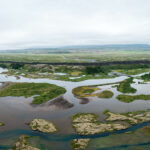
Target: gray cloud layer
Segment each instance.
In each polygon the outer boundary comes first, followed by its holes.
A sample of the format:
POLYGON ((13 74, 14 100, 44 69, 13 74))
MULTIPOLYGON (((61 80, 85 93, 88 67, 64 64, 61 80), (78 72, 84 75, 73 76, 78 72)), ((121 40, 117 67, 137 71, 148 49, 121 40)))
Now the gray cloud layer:
POLYGON ((139 43, 150 43, 150 0, 0 0, 0 49, 23 48, 31 47, 52 46, 70 45, 91 44, 100 44, 139 43))

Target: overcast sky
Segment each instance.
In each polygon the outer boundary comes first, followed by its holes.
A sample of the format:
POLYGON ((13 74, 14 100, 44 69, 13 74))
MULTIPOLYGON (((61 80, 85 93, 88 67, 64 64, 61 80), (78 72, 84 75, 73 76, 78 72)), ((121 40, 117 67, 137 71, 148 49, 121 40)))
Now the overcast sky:
POLYGON ((120 44, 143 43, 150 43, 150 0, 0 0, 0 49, 12 49, 19 48, 38 47, 42 47, 72 45, 111 44, 120 44))

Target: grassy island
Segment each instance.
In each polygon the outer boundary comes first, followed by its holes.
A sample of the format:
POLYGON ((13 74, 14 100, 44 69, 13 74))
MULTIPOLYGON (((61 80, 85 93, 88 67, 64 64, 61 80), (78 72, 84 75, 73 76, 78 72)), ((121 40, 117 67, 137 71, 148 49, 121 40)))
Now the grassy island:
POLYGON ((30 146, 30 144, 28 142, 28 138, 30 138, 30 136, 25 135, 21 135, 23 136, 20 136, 18 140, 14 145, 11 150, 40 150, 40 149, 30 146))
POLYGON ((72 91, 74 95, 81 98, 82 97, 92 97, 96 96, 100 98, 111 98, 113 96, 113 92, 109 91, 110 90, 105 90, 101 92, 95 93, 93 93, 101 89, 99 89, 99 88, 95 86, 96 87, 92 86, 94 87, 90 86, 80 86, 82 87, 78 87, 74 89, 72 90, 74 91, 72 91))
POLYGON ((103 91, 100 93, 98 95, 99 98, 110 98, 114 96, 112 95, 114 95, 112 91, 106 90, 104 91, 103 91))
POLYGON ((132 112, 124 113, 120 114, 114 113, 107 111, 104 112, 107 117, 105 120, 110 122, 110 121, 114 122, 117 121, 121 121, 125 122, 129 124, 129 126, 132 125, 141 123, 148 122, 150 121, 150 110, 146 111, 142 111, 132 112))
POLYGON ((141 94, 143 95, 119 95, 118 94, 117 99, 123 102, 129 103, 135 100, 150 100, 150 95, 145 95, 141 94))
POLYGON ((91 139, 74 139, 73 141, 72 139, 71 145, 73 150, 84 150, 87 146, 90 140, 91 139))
POLYGON ((150 111, 146 111, 132 112, 120 114, 114 113, 107 111, 104 112, 104 113, 106 116, 105 120, 103 122, 99 122, 98 120, 98 116, 94 114, 86 113, 81 114, 77 114, 72 117, 72 123, 73 127, 78 134, 83 135, 92 135, 105 132, 111 132, 117 130, 121 130, 126 129, 132 126, 133 125, 141 123, 148 122, 150 121, 150 111))
POLYGON ((35 119, 31 121, 29 125, 32 130, 35 130, 46 133, 53 133, 57 131, 57 129, 53 123, 49 121, 42 119, 35 119))
POLYGON ((118 130, 126 129, 128 126, 126 124, 118 123, 111 123, 105 122, 107 123, 102 123, 98 122, 98 116, 94 114, 85 113, 83 114, 75 114, 77 115, 73 116, 72 121, 73 127, 78 134, 83 135, 92 135, 100 133, 109 131, 118 130))
POLYGON ((74 88, 73 91, 72 91, 75 96, 80 97, 84 97, 95 96, 97 95, 92 93, 96 91, 100 89, 99 88, 90 86, 82 86, 80 87, 74 88))
POLYGON ((67 91, 63 88, 52 84, 44 83, 12 83, 7 87, 1 90, 0 93, 0 97, 11 96, 25 96, 27 98, 33 96, 35 96, 34 97, 32 103, 35 104, 40 104, 50 100, 59 96, 62 94, 63 94, 67 91), (34 95, 39 95, 37 96, 34 95))
POLYGON ((136 89, 132 88, 130 84, 134 83, 133 82, 133 78, 132 77, 123 81, 117 86, 117 90, 123 93, 135 93, 136 91, 136 89))

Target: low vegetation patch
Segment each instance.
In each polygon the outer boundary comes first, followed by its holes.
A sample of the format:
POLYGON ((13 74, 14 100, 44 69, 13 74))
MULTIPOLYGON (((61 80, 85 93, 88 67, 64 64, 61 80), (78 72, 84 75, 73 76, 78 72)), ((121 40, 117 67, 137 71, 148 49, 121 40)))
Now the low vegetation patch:
POLYGON ((129 75, 134 75, 146 72, 150 71, 150 68, 140 68, 136 69, 124 69, 116 70, 114 71, 118 72, 129 75))
POLYGON ((114 95, 112 91, 106 90, 104 91, 103 91, 100 93, 98 95, 99 98, 110 98, 114 96, 112 95, 114 95))
POLYGON ((95 96, 97 95, 92 93, 96 91, 100 89, 96 87, 86 86, 82 86, 80 87, 74 88, 72 92, 73 92, 74 95, 80 97, 84 97, 95 96))
POLYGON ((77 76, 82 75, 82 72, 80 71, 75 71, 71 72, 71 75, 73 76, 77 76))
POLYGON ((40 104, 50 100, 59 96, 60 95, 65 93, 67 91, 63 88, 52 84, 44 83, 14 83, 9 86, 5 88, 0 91, 0 97, 11 96, 25 96, 27 98, 33 96, 34 96, 32 103, 35 104, 40 104), (34 95, 39 95, 37 96, 34 95))
POLYGON ((14 145, 11 150, 40 150, 40 149, 33 147, 28 143, 28 138, 30 138, 30 136, 25 135, 21 135, 23 136, 20 136, 18 140, 14 145))
POLYGON ((136 91, 136 89, 132 88, 131 85, 133 82, 133 78, 132 77, 123 81, 117 86, 117 90, 123 93, 135 93, 136 91))
POLYGON ((150 80, 150 73, 144 75, 143 75, 140 77, 144 80, 150 80))
POLYGON ((53 123, 49 121, 42 119, 35 119, 31 121, 29 125, 32 130, 35 130, 46 133, 53 133, 57 131, 57 129, 53 123))
POLYGON ((104 112, 107 117, 105 120, 110 122, 110 121, 114 122, 115 121, 123 121, 130 124, 131 125, 139 124, 140 123, 149 122, 150 120, 150 111, 143 111, 131 112, 119 114, 110 112, 109 111, 105 111, 107 112, 104 112))
POLYGON ((76 114, 76 115, 72 117, 72 123, 73 127, 78 134, 83 135, 91 135, 106 132, 111 132, 117 130, 121 130, 126 129, 132 126, 133 125, 141 123, 148 122, 150 121, 150 111, 141 111, 124 113, 120 114, 107 111, 104 112, 104 113, 106 116, 105 120, 103 122, 99 122, 98 120, 98 116, 94 114, 86 113, 80 114, 76 114))
POLYGON ((89 66, 85 68, 85 73, 88 74, 92 74, 92 75, 101 73, 102 74, 107 74, 110 70, 108 68, 101 66, 89 66))
POLYGON ((72 122, 75 123, 88 122, 97 122, 98 118, 98 115, 90 113, 79 113, 75 115, 72 117, 72 122))
POLYGON ((143 95, 119 95, 118 94, 117 99, 123 102, 129 103, 135 100, 150 100, 150 95, 145 95, 141 94, 143 95))
POLYGON ((92 97, 96 96, 100 98, 110 98, 114 95, 112 91, 108 90, 105 90, 99 93, 93 93, 101 89, 97 88, 99 87, 85 86, 80 86, 82 87, 78 87, 74 89, 72 90, 74 91, 72 91, 74 95, 81 98, 86 97, 92 97))
POLYGON ((71 145, 73 150, 84 150, 87 146, 90 140, 91 139, 74 139, 73 141, 72 139, 71 145))
POLYGON ((90 79, 100 79, 107 78, 112 78, 112 76, 110 77, 110 76, 103 73, 99 73, 95 75, 94 73, 94 76, 91 72, 91 74, 87 74, 87 72, 85 71, 86 66, 70 66, 65 65, 59 66, 55 65, 39 64, 32 65, 30 64, 24 64, 26 65, 11 63, 13 64, 2 64, 0 67, 2 66, 4 69, 4 67, 8 69, 8 71, 7 72, 3 72, 3 74, 7 74, 9 76, 13 75, 17 76, 21 76, 29 78, 48 78, 56 80, 70 81, 77 82, 90 79))
POLYGON ((83 135, 91 135, 100 133, 109 131, 118 130, 126 129, 128 126, 124 124, 120 123, 102 123, 98 122, 98 116, 94 114, 85 113, 83 114, 75 114, 77 115, 73 116, 72 121, 73 127, 78 134, 83 135))

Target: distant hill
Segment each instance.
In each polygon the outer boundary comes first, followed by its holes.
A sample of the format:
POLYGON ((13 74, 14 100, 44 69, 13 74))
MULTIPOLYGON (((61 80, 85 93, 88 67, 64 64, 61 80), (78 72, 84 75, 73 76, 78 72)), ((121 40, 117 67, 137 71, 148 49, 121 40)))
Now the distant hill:
POLYGON ((150 45, 146 44, 119 44, 117 45, 83 45, 69 46, 65 46, 52 48, 50 47, 51 48, 46 47, 42 48, 43 47, 37 48, 20 49, 14 50, 1 50, 0 53, 38 53, 42 54, 51 53, 67 53, 79 51, 105 51, 103 50, 107 51, 112 50, 110 51, 117 50, 125 50, 146 51, 150 51, 150 45))

